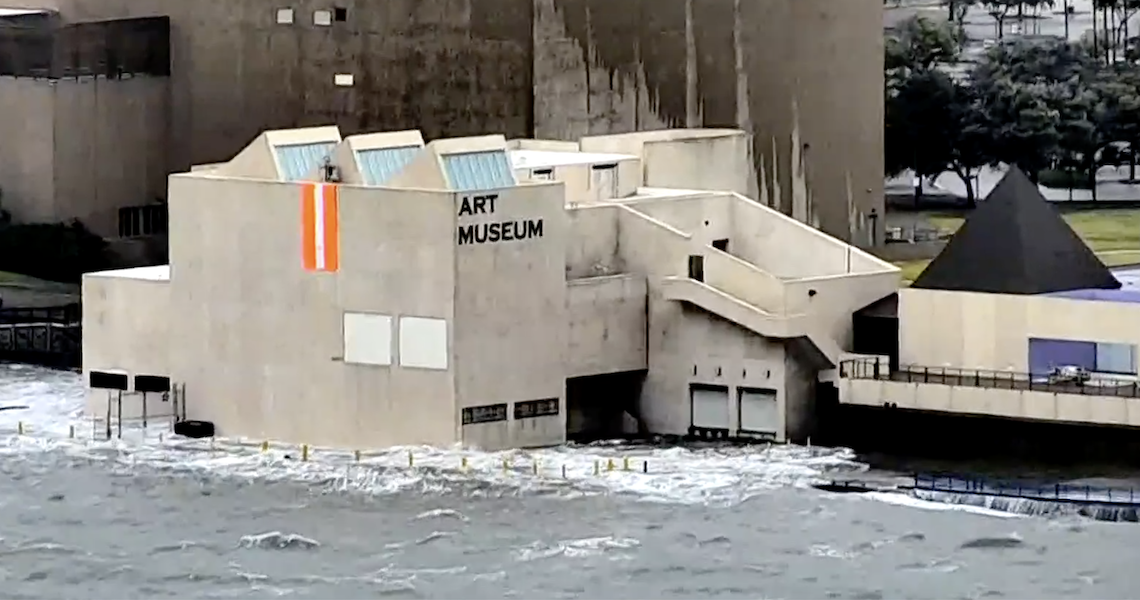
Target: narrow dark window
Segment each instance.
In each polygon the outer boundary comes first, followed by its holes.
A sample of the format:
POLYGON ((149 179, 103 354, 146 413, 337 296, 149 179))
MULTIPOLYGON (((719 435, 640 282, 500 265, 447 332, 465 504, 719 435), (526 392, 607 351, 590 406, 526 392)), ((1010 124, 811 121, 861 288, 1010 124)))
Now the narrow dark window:
POLYGON ((688 259, 688 274, 689 278, 699 281, 704 281, 704 269, 703 256, 699 255, 691 255, 688 259))

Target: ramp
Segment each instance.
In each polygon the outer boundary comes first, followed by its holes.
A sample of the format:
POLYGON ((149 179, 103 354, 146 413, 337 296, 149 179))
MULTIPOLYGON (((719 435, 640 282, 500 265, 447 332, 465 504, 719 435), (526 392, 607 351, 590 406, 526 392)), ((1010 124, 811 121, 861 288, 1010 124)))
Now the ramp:
POLYGON ((665 277, 661 284, 662 295, 669 300, 684 302, 716 315, 764 337, 789 340, 803 338, 809 341, 827 363, 837 365, 841 350, 831 337, 815 331, 813 320, 807 315, 778 315, 764 310, 700 281, 686 277, 665 277))

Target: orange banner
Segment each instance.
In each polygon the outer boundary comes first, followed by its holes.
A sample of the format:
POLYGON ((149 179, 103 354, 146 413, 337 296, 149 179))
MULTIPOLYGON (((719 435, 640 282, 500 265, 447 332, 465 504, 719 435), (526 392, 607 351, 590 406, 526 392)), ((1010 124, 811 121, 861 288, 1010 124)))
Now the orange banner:
POLYGON ((302 251, 303 265, 306 270, 336 272, 339 268, 339 213, 338 188, 335 184, 319 183, 302 183, 302 251))

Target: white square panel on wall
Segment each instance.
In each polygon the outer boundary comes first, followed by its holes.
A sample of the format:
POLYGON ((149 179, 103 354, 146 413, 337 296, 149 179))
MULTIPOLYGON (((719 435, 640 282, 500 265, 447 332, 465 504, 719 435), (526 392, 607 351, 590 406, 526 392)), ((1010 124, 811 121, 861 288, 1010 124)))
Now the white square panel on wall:
POLYGON ((448 369, 449 359, 447 321, 442 319, 417 317, 400 317, 399 352, 400 365, 406 367, 444 370, 448 369))
POLYGON ((344 363, 387 366, 392 364, 392 332, 393 320, 391 316, 378 314, 346 312, 343 317, 344 345, 344 363))

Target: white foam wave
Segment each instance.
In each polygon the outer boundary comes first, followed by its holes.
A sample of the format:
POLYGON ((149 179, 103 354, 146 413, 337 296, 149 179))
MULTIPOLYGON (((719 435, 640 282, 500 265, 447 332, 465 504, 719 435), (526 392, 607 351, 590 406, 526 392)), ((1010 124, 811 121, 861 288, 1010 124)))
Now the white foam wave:
POLYGON ((145 429, 138 423, 123 424, 122 439, 105 440, 106 428, 83 416, 84 390, 79 375, 27 366, 0 365, 0 396, 8 404, 28 405, 26 410, 0 411, 0 455, 24 456, 38 452, 60 452, 129 466, 144 465, 155 469, 204 475, 216 475, 260 481, 297 481, 326 486, 331 491, 347 490, 383 494, 412 490, 423 493, 444 493, 457 490, 474 496, 524 492, 553 493, 568 497, 586 494, 629 494, 649 501, 732 504, 777 487, 807 485, 829 472, 865 470, 849 450, 776 446, 689 448, 626 447, 617 443, 527 451, 481 452, 456 448, 404 447, 365 454, 357 461, 352 452, 312 449, 308 461, 302 461, 299 447, 272 445, 267 453, 259 451, 260 440, 191 440, 172 437, 169 422, 153 422, 145 429), (16 433, 21 423, 25 434, 16 433))
POLYGON ((640 542, 635 539, 610 536, 563 540, 549 544, 541 542, 536 542, 515 551, 516 559, 521 562, 528 562, 561 556, 572 558, 580 558, 600 555, 610 551, 618 551, 630 549, 640 546, 640 542))
POLYGON ((925 510, 938 511, 953 511, 964 512, 1000 518, 1019 518, 1021 515, 980 507, 961 504, 950 504, 934 501, 923 500, 902 493, 886 492, 868 492, 868 493, 848 495, 848 497, 863 498, 886 503, 925 510))
POLYGON ((276 549, 284 550, 299 549, 305 550, 317 548, 321 545, 318 541, 298 534, 286 533, 277 531, 242 536, 239 542, 240 546, 245 548, 276 549))

